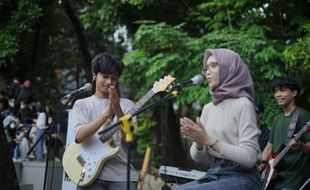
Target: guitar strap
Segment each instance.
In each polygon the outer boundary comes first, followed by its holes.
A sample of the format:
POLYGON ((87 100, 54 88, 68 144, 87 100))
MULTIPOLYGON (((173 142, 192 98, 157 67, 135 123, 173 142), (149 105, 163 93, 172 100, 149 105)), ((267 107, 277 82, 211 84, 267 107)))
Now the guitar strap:
POLYGON ((293 113, 293 114, 289 127, 288 126, 287 137, 286 136, 285 140, 284 144, 287 145, 288 145, 288 144, 292 138, 293 135, 295 130, 297 121, 299 116, 300 110, 297 106, 295 110, 293 113))

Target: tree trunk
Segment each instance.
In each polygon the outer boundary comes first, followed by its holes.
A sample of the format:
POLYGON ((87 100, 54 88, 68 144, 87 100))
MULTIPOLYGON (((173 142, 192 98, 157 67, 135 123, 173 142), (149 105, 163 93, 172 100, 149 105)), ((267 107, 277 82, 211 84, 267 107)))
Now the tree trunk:
POLYGON ((4 128, 1 124, 0 126, 0 173, 0 179, 1 189, 16 190, 20 190, 19 185, 15 169, 11 155, 11 151, 9 148, 4 132, 4 128))
POLYGON ((84 31, 83 27, 80 22, 76 15, 75 16, 74 11, 71 6, 68 0, 63 0, 62 3, 62 5, 68 17, 72 24, 72 26, 77 36, 78 44, 80 50, 84 58, 85 66, 84 68, 88 78, 91 80, 92 75, 91 74, 91 56, 89 50, 88 45, 85 38, 84 31))

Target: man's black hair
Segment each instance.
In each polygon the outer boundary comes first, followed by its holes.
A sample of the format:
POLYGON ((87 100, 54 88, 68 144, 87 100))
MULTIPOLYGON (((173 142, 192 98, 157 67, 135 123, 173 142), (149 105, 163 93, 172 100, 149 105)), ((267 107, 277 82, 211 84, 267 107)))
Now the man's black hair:
POLYGON ((96 76, 98 73, 99 72, 105 74, 115 74, 120 75, 123 69, 123 64, 120 59, 113 55, 105 52, 104 52, 95 56, 92 61, 92 71, 96 76))
POLYGON ((300 86, 297 80, 294 78, 286 76, 273 80, 273 82, 271 84, 271 88, 274 92, 276 88, 281 88, 279 89, 287 88, 293 91, 296 90, 298 95, 300 91, 300 86))

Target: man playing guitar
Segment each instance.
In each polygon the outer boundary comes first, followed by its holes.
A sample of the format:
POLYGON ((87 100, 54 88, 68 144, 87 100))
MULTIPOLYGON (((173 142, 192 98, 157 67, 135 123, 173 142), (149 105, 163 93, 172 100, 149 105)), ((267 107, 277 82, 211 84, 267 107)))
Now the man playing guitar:
MULTIPOLYGON (((123 64, 119 59, 108 53, 100 53, 92 61, 93 79, 95 83, 95 94, 84 99, 77 100, 74 105, 72 110, 74 119, 73 123, 75 135, 75 141, 78 143, 85 143, 98 131, 107 120, 115 115, 114 120, 115 121, 119 119, 133 107, 134 103, 128 99, 120 98, 116 90, 118 80, 123 68, 123 64)), ((119 133, 114 134, 112 139, 115 145, 120 147, 120 152, 114 157, 107 161, 96 181, 87 187, 82 187, 78 185, 77 189, 97 190, 107 189, 111 190, 126 189, 126 169, 127 157, 126 150, 128 148, 124 142, 123 135, 119 130, 119 133)), ((138 179, 138 173, 131 165, 131 178, 130 189, 136 189, 136 183, 138 179)))
MULTIPOLYGON (((279 106, 283 109, 283 113, 280 114, 274 119, 269 140, 263 152, 262 157, 264 161, 268 161, 281 145, 289 146, 285 155, 281 155, 281 150, 280 150, 281 160, 275 169, 279 175, 274 175, 270 183, 263 188, 265 189, 288 190, 298 190, 306 181, 310 175, 310 134, 306 133, 300 138, 296 140, 293 135, 300 131, 310 118, 310 113, 301 108, 297 108, 295 101, 300 89, 298 82, 294 79, 289 77, 283 77, 273 81, 271 86, 274 93, 274 96, 279 106), (295 122, 292 122, 295 114, 295 122)), ((269 165, 273 170, 274 163, 269 165)), ((261 169, 265 167, 265 164, 261 164, 261 169)), ((277 157, 273 156, 275 161, 277 157)))

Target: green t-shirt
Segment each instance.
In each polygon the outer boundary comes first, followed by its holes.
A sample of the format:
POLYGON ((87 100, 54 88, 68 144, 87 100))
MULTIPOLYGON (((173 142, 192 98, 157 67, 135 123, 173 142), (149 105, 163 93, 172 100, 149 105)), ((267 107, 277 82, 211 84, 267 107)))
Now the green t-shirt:
MULTIPOLYGON (((298 190, 306 181, 310 176, 310 154, 308 154, 298 151, 289 150, 285 156, 283 157, 282 161, 284 161, 279 172, 282 178, 282 179, 278 181, 275 185, 274 189, 289 188, 293 190, 298 190)), ((274 119, 270 136, 269 143, 273 144, 273 148, 272 152, 275 153, 284 142, 287 135, 288 128, 291 122, 292 115, 295 111, 288 116, 284 116, 284 114, 280 114, 274 119)), ((299 132, 306 124, 310 119, 310 113, 305 110, 300 108, 300 113, 296 124, 295 133, 299 132)), ((307 143, 310 139, 310 133, 306 132, 303 137, 307 143)))

